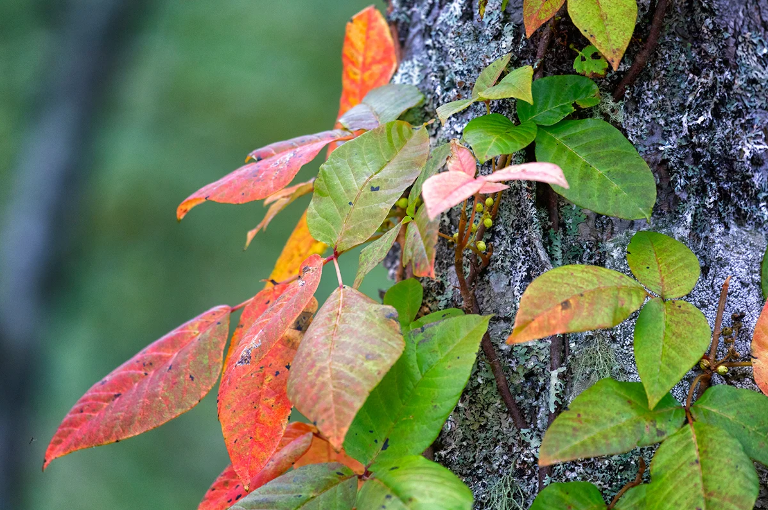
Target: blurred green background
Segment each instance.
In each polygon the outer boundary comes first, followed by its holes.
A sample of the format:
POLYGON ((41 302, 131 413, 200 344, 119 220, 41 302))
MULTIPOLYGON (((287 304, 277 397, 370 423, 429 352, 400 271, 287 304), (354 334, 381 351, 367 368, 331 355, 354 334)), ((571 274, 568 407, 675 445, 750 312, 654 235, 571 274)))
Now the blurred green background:
MULTIPOLYGON (((308 196, 285 211, 243 252, 246 231, 255 226, 267 210, 259 203, 236 206, 203 203, 178 224, 174 208, 190 193, 241 165, 247 152, 274 141, 333 128, 341 86, 341 51, 346 21, 372 0, 295 1, 191 0, 128 3, 108 37, 111 45, 104 65, 98 65, 92 106, 77 144, 73 176, 59 190, 63 209, 53 217, 53 232, 44 249, 50 261, 40 310, 34 317, 37 335, 27 374, 26 421, 14 434, 15 453, 2 462, 13 484, 1 500, 15 509, 193 509, 228 461, 215 411, 215 390, 190 412, 154 431, 116 444, 74 453, 53 462, 44 474, 40 470, 46 445, 66 412, 92 384, 145 346, 176 326, 217 304, 237 304, 260 290, 290 232, 308 202, 308 196)), ((73 4, 86 5, 78 14, 88 16, 88 1, 70 2, 4 0, 0 6, 0 215, 6 214, 18 189, 21 169, 43 169, 52 155, 38 152, 32 166, 23 148, 49 98, 51 70, 69 56, 61 39, 65 25, 73 25, 73 4)), ((362 290, 372 297, 389 284, 381 267, 367 277, 362 290)), ((327 267, 318 297, 322 301, 337 284, 332 267, 327 267)), ((350 253, 342 263, 350 283, 356 269, 356 255, 350 253)), ((296 179, 308 179, 320 166, 318 160, 305 168, 296 179)), ((26 244, 13 248, 23 258, 26 244)), ((9 389, 15 381, 0 380, 9 389)))

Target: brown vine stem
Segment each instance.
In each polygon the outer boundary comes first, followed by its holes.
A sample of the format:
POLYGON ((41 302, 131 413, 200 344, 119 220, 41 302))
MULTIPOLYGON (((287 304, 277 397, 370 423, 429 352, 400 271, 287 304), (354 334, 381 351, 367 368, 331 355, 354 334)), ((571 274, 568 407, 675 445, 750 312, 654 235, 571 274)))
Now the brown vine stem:
POLYGON ((617 101, 623 98, 627 88, 633 84, 644 68, 650 56, 654 51, 657 46, 669 0, 658 0, 646 44, 638 54, 633 64, 630 69, 625 75, 617 87, 613 95, 613 100, 617 101))
POLYGON ((626 484, 616 495, 608 506, 606 510, 612 510, 621 497, 630 489, 639 485, 642 484, 643 478, 643 474, 646 467, 644 459, 640 456, 638 464, 638 472, 635 479, 626 484))
MULTIPOLYGON (((719 338, 721 334, 722 321, 726 304, 729 285, 731 276, 728 276, 722 285, 715 322, 709 356, 709 361, 713 367, 717 360, 717 352, 719 344, 719 338)), ((708 377, 703 378, 699 386, 698 395, 702 395, 709 386, 711 379, 711 372, 706 376, 708 377)))
POLYGON ((553 18, 547 25, 538 42, 536 61, 537 66, 534 75, 534 79, 538 79, 543 76, 544 68, 543 61, 551 41, 555 19, 553 18))

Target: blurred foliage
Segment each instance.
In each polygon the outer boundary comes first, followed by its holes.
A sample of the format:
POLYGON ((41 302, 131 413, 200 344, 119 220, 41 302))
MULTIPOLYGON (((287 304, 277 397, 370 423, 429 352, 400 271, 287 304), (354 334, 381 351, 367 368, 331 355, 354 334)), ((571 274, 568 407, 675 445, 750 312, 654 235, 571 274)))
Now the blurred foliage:
MULTIPOLYGON (((277 140, 333 128, 341 87, 341 49, 346 21, 371 1, 273 2, 192 0, 185 2, 145 2, 130 29, 98 104, 79 168, 80 190, 72 195, 73 212, 61 220, 65 242, 51 246, 57 253, 49 320, 43 325, 45 331, 34 403, 36 415, 28 435, 36 437, 22 463, 26 508, 67 509, 193 509, 228 461, 216 415, 215 390, 198 407, 159 429, 120 443, 76 453, 54 462, 44 475, 40 471, 45 446, 65 413, 91 385, 154 339, 216 304, 238 304, 260 289, 309 196, 282 213, 243 253, 246 232, 256 225, 266 211, 259 203, 240 206, 206 204, 193 211, 180 225, 174 219, 175 208, 188 194, 241 165, 248 151, 277 140)), ((39 0, 5 0, 0 7, 0 186, 8 187, 19 146, 41 100, 46 67, 55 47, 61 5, 39 0)), ((376 299, 378 288, 387 286, 385 271, 379 266, 360 289, 376 299)), ((323 301, 337 283, 329 266, 317 298, 323 301)), ((345 257, 345 281, 354 279, 357 253, 345 257)), ((307 166, 296 180, 304 180, 317 171, 318 161, 307 166)))

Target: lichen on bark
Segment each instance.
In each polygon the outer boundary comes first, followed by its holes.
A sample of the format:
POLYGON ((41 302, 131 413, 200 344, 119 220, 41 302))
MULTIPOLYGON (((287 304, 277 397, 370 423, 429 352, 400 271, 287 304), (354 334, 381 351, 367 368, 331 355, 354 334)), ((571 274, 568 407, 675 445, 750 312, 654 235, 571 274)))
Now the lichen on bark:
MULTIPOLYGON (((548 340, 512 347, 506 346, 522 292, 533 279, 553 266, 568 263, 596 264, 629 274, 625 258, 626 246, 634 231, 651 228, 683 241, 697 254, 702 268, 701 280, 686 299, 701 309, 713 325, 720 285, 729 274, 732 278, 726 317, 737 311, 747 313, 736 347, 740 353, 748 353, 751 333, 762 303, 759 285, 759 261, 765 251, 768 211, 768 0, 694 0, 673 3, 668 10, 658 47, 622 103, 612 103, 610 95, 640 49, 656 2, 639 0, 638 26, 620 70, 597 82, 605 98, 599 107, 579 115, 602 117, 623 131, 648 163, 656 177, 658 196, 651 224, 598 216, 559 199, 560 232, 552 232, 545 208, 538 204, 536 184, 516 182, 505 192, 499 218, 487 238, 494 244, 493 263, 476 283, 481 313, 494 315, 490 330, 512 390, 533 429, 518 432, 509 418, 481 354, 463 396, 435 445, 435 458, 463 478, 475 494, 477 508, 528 508, 537 492, 536 456, 552 398, 565 404, 595 379, 608 375, 626 380, 638 380, 632 352, 633 318, 613 330, 567 336, 570 350, 565 387, 558 387, 550 373, 548 340), (603 362, 592 362, 597 353, 603 362)), ((536 63, 537 34, 527 41, 522 21, 522 0, 511 0, 504 13, 500 11, 501 0, 489 0, 484 20, 477 17, 477 0, 392 0, 389 16, 404 48, 396 82, 416 84, 426 96, 426 118, 432 118, 438 105, 469 96, 475 78, 482 68, 504 53, 512 53, 510 68, 536 63)), ((649 460, 655 448, 646 448, 623 455, 564 464, 553 469, 553 480, 586 480, 597 484, 608 498, 636 475, 638 454, 649 460)), ((450 248, 439 242, 435 281, 424 280, 427 306, 434 309, 461 304, 450 248)), ((589 44, 564 16, 544 60, 545 74, 573 74, 571 43, 581 48, 589 44)), ((485 105, 477 103, 440 125, 438 121, 430 127, 434 144, 459 137, 468 120, 485 113, 485 105)), ((732 384, 754 388, 748 369, 727 376, 732 384)), ((515 105, 507 100, 492 103, 492 111, 512 116, 515 105)), ((441 231, 455 232, 458 217, 455 211, 442 219, 441 231)), ((768 507, 764 475, 757 508, 768 507)), ((682 400, 691 376, 672 392, 682 400)))

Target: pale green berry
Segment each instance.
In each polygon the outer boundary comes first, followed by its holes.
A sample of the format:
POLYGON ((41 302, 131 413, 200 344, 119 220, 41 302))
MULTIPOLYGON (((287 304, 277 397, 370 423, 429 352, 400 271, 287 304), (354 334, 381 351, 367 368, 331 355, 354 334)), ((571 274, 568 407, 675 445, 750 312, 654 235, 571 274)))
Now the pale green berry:
POLYGON ((486 243, 482 241, 478 241, 476 244, 477 248, 482 252, 484 252, 486 249, 486 243))
POLYGON ((404 197, 402 198, 400 198, 396 203, 397 207, 403 209, 407 208, 408 204, 408 199, 404 197))
POLYGON ((478 212, 482 212, 484 207, 482 203, 477 203, 475 206, 475 210, 478 212))
POLYGON ((710 368, 710 366, 711 366, 709 361, 705 359, 702 359, 699 364, 699 365, 702 370, 706 370, 710 368))
POLYGON ((477 224, 472 224, 471 228, 471 232, 476 232, 478 228, 477 224))
POLYGON ((485 206, 491 208, 489 207, 493 206, 494 202, 493 198, 489 197, 485 199, 485 206))
POLYGON ((728 373, 728 368, 725 366, 721 366, 723 365, 719 366, 718 366, 716 370, 719 375, 724 375, 728 373))
POLYGON ((492 219, 488 217, 486 217, 483 221, 484 226, 487 228, 487 229, 492 227, 493 223, 492 219))

